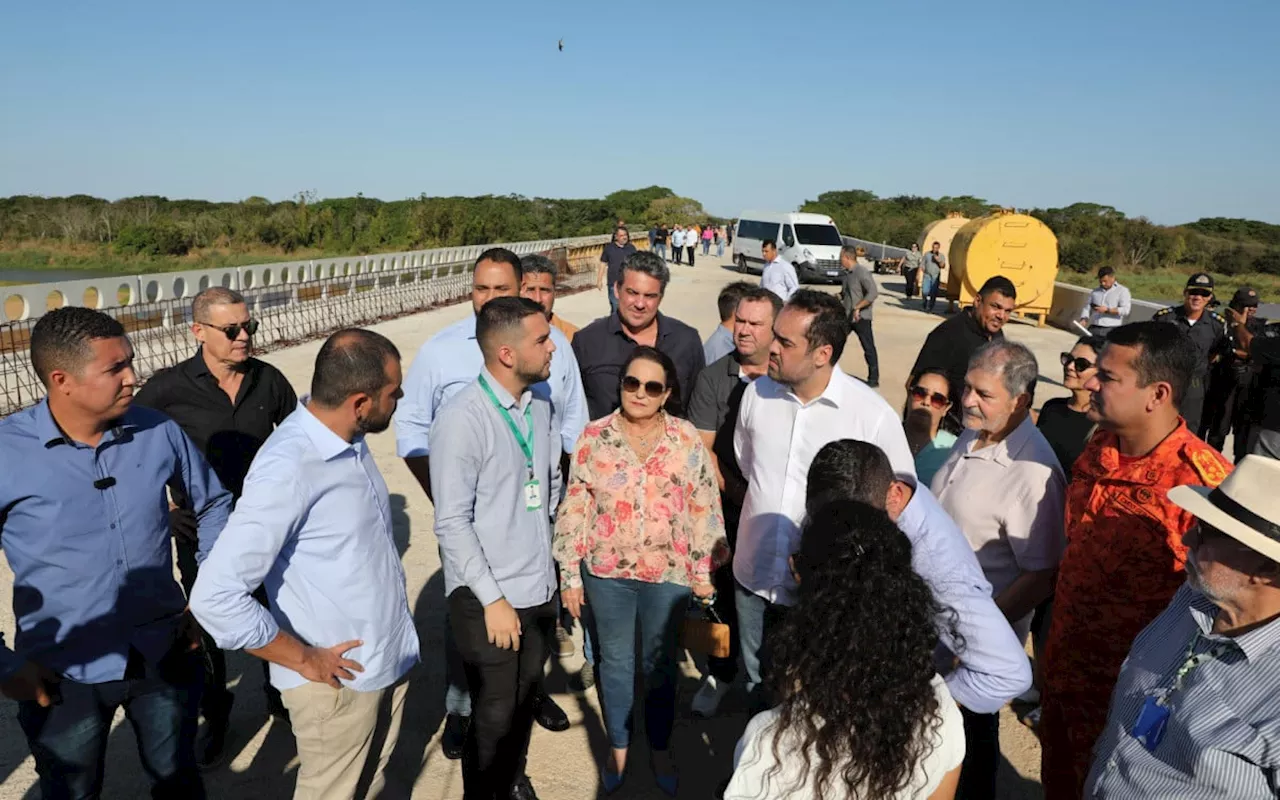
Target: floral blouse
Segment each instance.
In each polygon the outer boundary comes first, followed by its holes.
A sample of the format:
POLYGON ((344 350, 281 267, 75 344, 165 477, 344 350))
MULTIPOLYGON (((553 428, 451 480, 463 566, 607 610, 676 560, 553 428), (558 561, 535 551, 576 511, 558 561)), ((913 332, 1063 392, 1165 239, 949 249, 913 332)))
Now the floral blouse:
POLYGON ((582 587, 580 563, 594 576, 686 585, 711 582, 711 571, 729 559, 716 473, 707 450, 692 423, 665 414, 665 430, 648 459, 642 462, 625 438, 616 412, 587 425, 575 448, 567 493, 558 511, 552 552, 560 565, 562 589, 582 587))

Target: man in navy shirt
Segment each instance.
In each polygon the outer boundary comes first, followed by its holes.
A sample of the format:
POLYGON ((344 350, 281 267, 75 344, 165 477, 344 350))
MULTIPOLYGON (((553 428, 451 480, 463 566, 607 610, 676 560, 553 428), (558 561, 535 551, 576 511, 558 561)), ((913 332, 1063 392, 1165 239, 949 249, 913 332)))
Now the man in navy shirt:
POLYGON ((155 798, 203 798, 194 745, 202 672, 198 630, 187 613, 184 595, 173 574, 167 484, 181 490, 196 515, 199 560, 204 560, 227 519, 232 499, 191 440, 163 413, 131 405, 136 376, 131 345, 121 324, 103 312, 68 306, 46 314, 35 324, 30 343, 31 364, 48 391, 47 399, 0 422, 0 542, 14 574, 13 604, 18 631, 11 651, 0 638, 0 691, 19 703, 18 719, 30 745, 44 798, 100 796, 106 743, 115 709, 124 705, 137 736, 140 755, 155 798))
POLYGON ((616 285, 621 279, 623 264, 629 256, 637 252, 637 248, 629 242, 629 231, 625 227, 619 226, 614 233, 614 241, 606 245, 601 255, 597 278, 597 289, 607 288, 611 311, 616 311, 618 307, 618 299, 616 293, 616 285))

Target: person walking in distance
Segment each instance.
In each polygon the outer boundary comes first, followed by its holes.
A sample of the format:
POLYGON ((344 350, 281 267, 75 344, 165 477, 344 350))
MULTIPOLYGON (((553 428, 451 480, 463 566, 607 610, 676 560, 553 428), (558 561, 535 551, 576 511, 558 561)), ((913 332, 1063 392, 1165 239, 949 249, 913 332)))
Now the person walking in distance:
POLYGON ((785 304, 800 287, 795 267, 779 256, 776 245, 776 241, 772 239, 765 239, 762 244, 762 255, 765 265, 762 271, 760 287, 775 292, 785 304))
POLYGON ((1073 480, 1068 489, 1065 518, 1067 543, 1060 566, 1043 666, 1041 700, 1042 779, 1047 800, 1078 799, 1082 795, 1092 749, 1105 724, 1108 701, 1123 660, 1137 634, 1161 612, 1184 581, 1185 548, 1182 539, 1195 520, 1165 497, 1167 490, 1180 484, 1216 487, 1232 469, 1223 457, 1190 433, 1178 410, 1196 367, 1197 353, 1188 336, 1175 325, 1151 321, 1120 326, 1111 332, 1097 360, 1097 373, 1085 383, 1091 394, 1089 417, 1100 426, 1073 467, 1073 480))
POLYGON ((432 470, 431 479, 436 506, 435 531, 442 550, 446 594, 454 636, 465 665, 474 711, 463 754, 464 797, 468 800, 537 800, 524 770, 547 648, 554 635, 556 608, 551 516, 560 493, 560 435, 552 429, 550 404, 533 394, 529 387, 548 378, 555 346, 542 308, 526 298, 495 298, 477 314, 476 335, 485 363, 477 379, 459 392, 441 409, 432 429, 433 455, 450 468, 432 470))
POLYGON ((905 280, 904 296, 909 300, 917 294, 917 287, 920 280, 920 272, 924 262, 924 254, 920 251, 920 247, 917 243, 913 243, 904 257, 902 265, 902 274, 905 280))
POLYGON ((696 260, 696 252, 697 246, 701 237, 701 229, 695 225, 690 225, 686 231, 685 236, 685 244, 689 267, 694 267, 696 260))
POLYGON ((1089 296, 1080 314, 1079 324, 1087 328, 1092 336, 1103 338, 1113 329, 1122 325, 1131 312, 1131 297, 1128 288, 1117 282, 1114 267, 1104 266, 1097 271, 1099 285, 1090 291, 1089 296))
MULTIPOLYGON (((395 418, 397 455, 402 458, 428 498, 432 499, 430 474, 433 424, 442 405, 473 381, 483 367, 483 356, 477 343, 476 322, 480 308, 496 297, 515 297, 523 288, 523 265, 521 259, 506 248, 492 248, 480 254, 472 271, 472 314, 442 330, 421 346, 405 378, 405 394, 395 418)), ((563 450, 570 451, 588 420, 579 368, 568 341, 557 326, 552 326, 551 337, 556 346, 549 380, 531 387, 534 394, 551 403, 554 424, 560 433, 563 450)), ((461 759, 465 732, 471 716, 470 693, 461 659, 447 624, 444 647, 447 685, 445 700, 446 718, 440 744, 447 758, 461 759)), ((536 721, 548 730, 561 731, 569 728, 569 719, 549 695, 539 691, 536 721)), ((547 279, 531 279, 544 286, 547 279)))
POLYGON ((844 271, 841 281, 841 299, 852 331, 857 337, 864 354, 868 370, 866 384, 875 389, 879 384, 879 365, 872 327, 873 304, 878 294, 878 287, 870 270, 860 262, 865 260, 865 250, 846 245, 841 248, 841 265, 844 271))
POLYGON ((1153 320, 1175 325, 1187 333, 1197 355, 1196 368, 1181 404, 1180 411, 1191 433, 1203 437, 1201 422, 1205 396, 1211 367, 1230 349, 1225 318, 1209 308, 1213 297, 1214 281, 1211 275, 1204 273, 1194 273, 1186 282, 1183 305, 1162 309, 1153 316, 1153 320))
POLYGON ((716 228, 716 236, 715 238, 717 250, 717 258, 722 259, 723 258, 727 234, 726 227, 722 225, 716 228))
POLYGON ((704 227, 701 235, 702 241, 702 254, 708 257, 713 238, 715 237, 714 226, 708 225, 704 227))
POLYGON ((30 332, 30 363, 48 394, 43 400, 0 421, 0 545, 12 571, 13 611, 18 633, 11 650, 0 635, 0 692, 17 703, 17 718, 33 758, 44 798, 99 798, 102 791, 108 739, 116 709, 126 709, 153 799, 198 800, 205 795, 194 752, 203 673, 199 630, 185 610, 186 600, 174 575, 166 484, 178 488, 195 515, 198 561, 204 561, 225 523, 233 501, 188 436, 162 413, 131 404, 137 380, 133 348, 121 323, 100 311, 68 306, 43 314, 30 332))
POLYGON ((942 271, 947 267, 946 255, 941 252, 940 242, 934 241, 929 253, 925 254, 920 271, 922 276, 921 283, 921 293, 923 311, 930 313, 934 310, 940 286, 942 271))
POLYGON ((192 612, 220 647, 244 650, 271 663, 271 677, 289 711, 300 760, 294 796, 298 800, 354 798, 363 774, 373 774, 367 793, 376 797, 384 782, 383 771, 397 741, 404 708, 407 674, 419 661, 418 635, 408 605, 405 577, 393 534, 388 490, 365 439, 389 428, 401 391, 400 355, 389 339, 369 330, 345 329, 330 336, 316 357, 310 397, 271 434, 253 462, 234 513, 199 573, 191 597, 192 612), (251 595, 265 585, 268 608, 251 595))
MULTIPOLYGON (((273 366, 250 356, 252 337, 259 324, 250 317, 243 295, 222 287, 211 287, 198 293, 192 301, 192 334, 200 346, 194 356, 172 368, 162 370, 153 375, 134 397, 134 404, 155 409, 173 418, 201 451, 234 499, 238 498, 254 456, 276 426, 297 408, 297 396, 285 376, 273 366)), ((222 651, 205 636, 206 678, 201 707, 206 721, 205 737, 196 753, 202 769, 221 762, 234 694, 227 689, 226 659, 222 651)), ((184 590, 189 597, 198 573, 195 514, 184 496, 177 492, 171 501, 170 515, 178 566, 184 590)), ((275 716, 288 717, 278 691, 270 682, 268 661, 262 663, 267 712, 275 716)), ((265 605, 266 594, 260 589, 254 597, 265 605)))
MULTIPOLYGON (((733 439, 742 397, 751 381, 767 374, 769 353, 773 338, 773 324, 783 304, 775 294, 757 286, 749 286, 739 299, 734 314, 735 350, 710 364, 699 373, 689 408, 689 417, 712 456, 716 471, 730 554, 734 549, 746 485, 734 454, 733 439)), ((692 712, 701 717, 712 717, 736 678, 739 647, 732 564, 726 563, 717 569, 714 578, 717 594, 714 609, 722 622, 730 627, 730 652, 723 658, 708 656, 703 680, 691 703, 692 712)))
POLYGON ((615 230, 613 241, 606 245, 602 253, 597 273, 597 289, 606 289, 607 291, 611 310, 616 310, 619 302, 615 292, 615 286, 621 274, 622 265, 629 256, 637 252, 636 248, 629 240, 629 231, 624 227, 620 226, 615 230))
POLYGON ((676 224, 673 229, 671 236, 671 243, 673 258, 674 262, 678 265, 682 264, 683 250, 686 234, 683 226, 676 224))
POLYGON ((655 236, 654 251, 657 255, 665 261, 667 260, 667 244, 670 232, 665 223, 660 223, 657 228, 655 236))

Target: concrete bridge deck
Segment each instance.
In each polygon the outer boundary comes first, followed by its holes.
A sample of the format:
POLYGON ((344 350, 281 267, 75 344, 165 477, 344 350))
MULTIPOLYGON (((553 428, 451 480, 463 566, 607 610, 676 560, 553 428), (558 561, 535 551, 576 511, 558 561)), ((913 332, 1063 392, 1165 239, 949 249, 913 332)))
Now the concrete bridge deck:
MULTIPOLYGON (((404 729, 389 770, 387 796, 445 800, 463 797, 459 762, 445 760, 437 744, 443 716, 443 579, 432 527, 432 507, 396 454, 391 432, 369 439, 391 493, 396 534, 402 548, 410 599, 422 640, 423 663, 410 686, 404 729)), ((266 718, 255 658, 231 653, 228 668, 237 698, 228 745, 229 762, 205 776, 211 798, 282 798, 290 796, 297 763, 292 737, 286 725, 266 718)), ((571 692, 568 677, 582 665, 580 657, 552 663, 547 685, 574 723, 569 731, 555 734, 535 727, 527 770, 543 800, 579 800, 599 795, 598 765, 608 750, 596 694, 571 692)), ((734 745, 747 720, 740 696, 730 695, 716 720, 699 720, 688 714, 688 704, 698 684, 693 664, 685 664, 673 750, 682 776, 680 797, 707 798, 730 771, 734 745)), ((926 334, 942 317, 918 311, 918 301, 904 302, 900 277, 877 276, 883 290, 875 310, 875 329, 881 364, 881 392, 894 407, 902 407, 906 375, 926 334)), ((724 259, 699 257, 696 269, 672 265, 673 277, 661 309, 709 335, 718 323, 715 298, 722 285, 740 278, 724 259)), ((1002 724, 1003 762, 1000 777, 1001 798, 1039 798, 1039 752, 1035 738, 1006 710, 1002 724)), ((17 705, 0 697, 0 800, 39 797, 34 767, 15 717, 17 705)), ((109 744, 104 798, 146 797, 148 792, 129 727, 120 713, 109 744)), ((1037 355, 1044 373, 1036 403, 1065 392, 1059 385, 1058 353, 1069 348, 1076 337, 1058 330, 1013 322, 1005 329, 1009 337, 1028 345, 1037 355)), ((427 337, 471 311, 467 303, 385 322, 374 327, 397 343, 408 361, 427 337)), ((285 373, 301 395, 307 389, 319 340, 270 354, 267 359, 285 373)), ((664 797, 652 782, 642 741, 636 741, 626 787, 615 795, 620 800, 664 797)), ((582 326, 608 311, 604 294, 592 291, 562 298, 556 308, 563 317, 582 326)), ((14 627, 11 603, 12 573, 0 558, 0 627, 11 644, 14 627)), ((840 364, 852 375, 865 376, 865 362, 853 336, 840 364)))

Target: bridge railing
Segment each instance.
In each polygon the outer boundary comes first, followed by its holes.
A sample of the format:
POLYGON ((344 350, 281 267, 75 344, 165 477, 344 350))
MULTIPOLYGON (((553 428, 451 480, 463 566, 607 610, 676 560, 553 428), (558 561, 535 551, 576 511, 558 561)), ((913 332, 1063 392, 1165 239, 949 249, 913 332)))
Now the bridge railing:
POLYGON ((18 318, 0 323, 0 417, 37 403, 46 394, 28 359, 30 334, 40 315, 30 314, 32 300, 39 300, 41 314, 53 307, 52 300, 73 298, 78 290, 84 302, 72 304, 98 308, 123 323, 135 351, 135 368, 143 381, 159 369, 175 365, 195 352, 195 343, 190 333, 192 297, 200 290, 217 284, 243 293, 252 317, 261 323, 253 342, 257 354, 325 336, 344 327, 360 326, 461 301, 469 295, 474 258, 490 246, 506 246, 520 255, 543 253, 559 264, 561 291, 577 291, 594 285, 596 264, 609 236, 597 236, 258 265, 230 269, 158 274, 5 287, 0 292, 21 297, 25 312, 18 318), (135 284, 147 300, 131 293, 135 284))

